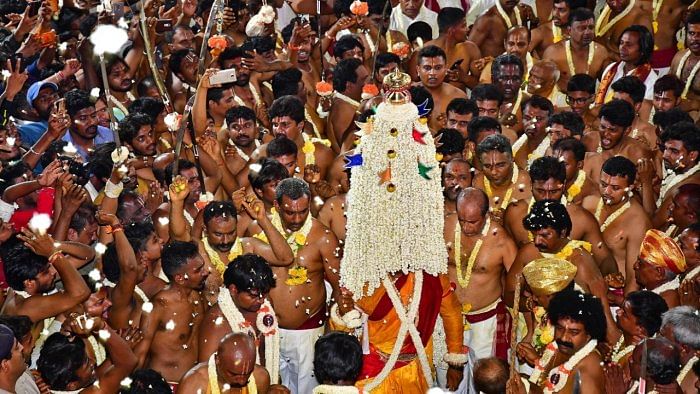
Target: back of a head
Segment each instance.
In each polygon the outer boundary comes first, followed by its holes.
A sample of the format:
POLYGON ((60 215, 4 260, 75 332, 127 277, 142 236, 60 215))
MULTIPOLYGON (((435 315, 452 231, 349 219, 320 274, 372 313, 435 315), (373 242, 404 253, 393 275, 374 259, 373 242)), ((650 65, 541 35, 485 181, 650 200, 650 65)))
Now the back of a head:
POLYGON ((275 278, 267 261, 260 256, 248 253, 239 256, 229 263, 223 275, 224 286, 228 287, 234 284, 239 292, 253 290, 257 290, 261 294, 267 294, 275 285, 275 278))
POLYGON ((119 394, 172 394, 173 392, 171 388, 160 373, 152 369, 136 369, 129 377, 131 381, 130 385, 121 387, 119 394))
POLYGON ((504 394, 506 391, 506 386, 509 376, 509 366, 505 361, 496 357, 480 359, 475 363, 473 374, 475 390, 480 393, 489 394, 504 394))
POLYGON ((667 385, 673 383, 679 374, 682 366, 679 347, 664 337, 646 339, 647 345, 647 376, 655 383, 659 385, 667 385))
POLYGON ((195 258, 199 255, 197 244, 193 242, 172 241, 163 247, 161 258, 162 269, 166 276, 172 281, 173 277, 180 272, 190 259, 195 258))
POLYGON ((318 381, 322 384, 337 384, 341 382, 346 385, 353 384, 360 373, 362 366, 362 349, 360 344, 356 337, 350 335, 342 332, 333 331, 326 334, 321 337, 316 341, 314 351, 314 373, 318 381))

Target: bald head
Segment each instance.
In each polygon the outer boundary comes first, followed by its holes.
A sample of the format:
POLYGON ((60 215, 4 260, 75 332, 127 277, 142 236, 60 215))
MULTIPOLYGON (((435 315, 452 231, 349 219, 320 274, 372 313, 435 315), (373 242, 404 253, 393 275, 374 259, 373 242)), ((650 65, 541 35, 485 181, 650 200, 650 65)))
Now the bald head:
POLYGON ((473 374, 474 378, 474 384, 476 391, 487 394, 497 394, 504 393, 509 376, 509 370, 508 365, 505 361, 495 357, 492 357, 478 360, 475 365, 473 374))
POLYGON ((253 373, 255 366, 257 349, 253 338, 246 333, 231 333, 221 340, 217 349, 216 357, 217 371, 220 377, 233 387, 245 387, 251 374, 253 373))
POLYGON ((479 210, 482 216, 484 216, 488 213, 489 207, 489 200, 487 195, 482 190, 472 187, 468 187, 461 191, 457 198, 457 206, 458 212, 461 210, 473 209, 475 208, 479 210))

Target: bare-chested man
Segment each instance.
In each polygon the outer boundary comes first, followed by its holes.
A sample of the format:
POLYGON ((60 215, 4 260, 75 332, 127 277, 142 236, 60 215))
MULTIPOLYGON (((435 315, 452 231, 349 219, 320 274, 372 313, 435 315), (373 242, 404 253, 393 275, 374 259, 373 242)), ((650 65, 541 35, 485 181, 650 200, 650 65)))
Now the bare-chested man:
POLYGON ((442 177, 444 201, 445 208, 444 211, 446 217, 457 212, 456 203, 460 192, 471 185, 472 178, 471 167, 469 163, 465 160, 460 158, 456 158, 449 161, 442 169, 442 177))
MULTIPOLYGON (((479 84, 471 91, 472 99, 476 104, 478 116, 491 118, 498 123, 500 122, 500 112, 504 99, 504 95, 496 85, 489 83, 487 84, 479 84)), ((468 147, 473 155, 474 150, 475 152, 476 147, 488 134, 482 136, 476 135, 477 131, 470 132, 467 136, 468 140, 468 147)), ((500 133, 504 135, 512 144, 517 140, 518 136, 512 128, 501 124, 500 127, 500 133)), ((488 127, 481 130, 490 129, 493 127, 488 127)), ((487 122, 490 124, 493 122, 487 122)))
POLYGON ((142 315, 140 325, 143 335, 143 339, 134 350, 139 360, 139 367, 153 369, 159 372, 171 386, 176 386, 188 370, 197 364, 199 327, 207 309, 207 300, 201 292, 204 288, 209 273, 195 243, 174 241, 164 246, 161 259, 163 270, 170 282, 169 286, 157 294, 142 315))
POLYGON ((633 196, 632 190, 636 175, 636 165, 629 160, 621 156, 616 156, 607 160, 602 167, 599 192, 588 196, 584 199, 583 207, 593 214, 600 225, 604 240, 610 249, 617 264, 618 271, 625 275, 625 294, 637 289, 636 282, 634 278, 634 267, 642 240, 647 230, 651 228, 651 222, 642 206, 633 196))
POLYGON ((345 156, 340 155, 335 160, 328 177, 329 184, 334 188, 337 194, 327 199, 318 213, 318 220, 332 231, 338 239, 340 244, 343 245, 346 235, 346 219, 345 215, 346 209, 346 199, 349 188, 349 169, 345 167, 345 156))
POLYGON ((658 3, 658 10, 652 10, 652 30, 655 46, 651 62, 654 69, 662 76, 667 73, 678 50, 676 41, 676 33, 682 26, 683 16, 686 11, 694 2, 690 0, 664 0, 658 3))
POLYGON ((547 98, 557 110, 566 106, 566 96, 558 89, 558 81, 560 77, 560 72, 556 63, 550 60, 544 59, 536 62, 530 70, 527 84, 525 88, 528 93, 533 96, 538 95, 547 98))
MULTIPOLYGON (((540 21, 540 25, 531 31, 531 37, 529 51, 534 52, 541 58, 543 58, 543 54, 548 47, 568 38, 569 34, 568 32, 570 23, 570 13, 580 4, 573 4, 576 2, 569 0, 554 0, 550 15, 538 15, 540 21)), ((535 13, 546 12, 538 6, 535 13)))
POLYGON ((495 5, 478 17, 473 26, 468 39, 478 46, 483 56, 490 56, 495 57, 503 53, 505 49, 503 45, 507 30, 514 26, 534 26, 535 17, 531 7, 521 3, 517 0, 497 0, 495 5))
POLYGON ((503 135, 492 135, 485 138, 477 147, 476 152, 481 168, 481 173, 476 176, 473 181, 473 186, 485 191, 490 200, 491 212, 493 217, 497 222, 502 223, 505 210, 514 201, 530 198, 530 178, 526 171, 520 171, 513 161, 511 144, 503 135))
MULTIPOLYGON (((509 54, 516 55, 521 61, 524 66, 523 80, 526 80, 530 69, 535 62, 529 50, 531 36, 529 30, 524 26, 513 26, 507 30, 504 42, 505 52, 502 54, 509 54)), ((487 57, 483 59, 487 60, 479 78, 479 82, 484 83, 493 83, 492 68, 493 57, 487 57)))
POLYGON ((597 113, 592 112, 592 104, 594 100, 596 85, 596 79, 587 74, 576 74, 571 77, 567 83, 566 96, 567 103, 571 111, 577 114, 583 118, 585 127, 584 128, 585 133, 598 130, 598 121, 597 113))
POLYGON ((507 357, 507 347, 494 345, 496 343, 507 342, 505 329, 501 333, 497 328, 497 320, 502 316, 507 315, 507 310, 501 298, 503 279, 517 252, 515 243, 501 226, 490 219, 488 213, 489 199, 483 191, 469 187, 460 192, 457 201, 457 213, 446 217, 444 235, 448 250, 449 261, 448 272, 451 282, 458 284, 455 292, 462 306, 462 312, 465 317, 465 344, 476 353, 477 358, 496 356, 500 358, 507 357), (490 316, 476 320, 470 317, 478 314, 490 316))
POLYGON ((515 163, 521 169, 528 169, 532 162, 538 158, 544 156, 551 143, 548 130, 548 118, 554 113, 554 108, 551 102, 545 97, 535 95, 524 101, 522 105, 524 134, 513 144, 513 154, 515 163))
POLYGON ((647 2, 638 2, 630 0, 606 0, 606 4, 601 12, 595 27, 596 41, 604 45, 608 51, 612 60, 616 61, 620 60, 620 50, 618 44, 623 33, 626 28, 632 25, 641 25, 652 31, 651 13, 649 9, 651 4, 647 2))
POLYGON ((467 31, 466 14, 462 9, 451 7, 441 8, 438 14, 438 23, 440 34, 437 39, 427 42, 426 45, 435 45, 445 50, 446 56, 446 65, 448 65, 447 81, 460 89, 467 87, 472 88, 478 83, 479 76, 484 65, 483 61, 477 62, 481 57, 481 53, 478 46, 472 42, 467 40, 467 31))
POLYGON ((429 126, 432 130, 438 130, 444 126, 446 122, 446 109, 451 99, 459 97, 468 98, 465 92, 450 84, 446 80, 448 69, 446 62, 447 58, 445 51, 439 47, 434 45, 422 47, 418 55, 417 71, 420 79, 420 84, 428 90, 432 96, 434 103, 430 119, 429 126))
MULTIPOLYGON (((568 204, 575 204, 580 205, 585 197, 597 191, 597 185, 592 183, 583 170, 585 155, 585 147, 577 138, 563 138, 556 141, 552 148, 552 156, 560 160, 565 165, 566 171, 566 181, 564 185, 565 195, 568 204)), ((566 114, 565 112, 557 115, 566 114)))
POLYGON ((331 143, 331 147, 336 153, 340 152, 343 142, 350 137, 357 128, 354 122, 356 117, 356 112, 360 106, 360 101, 363 87, 370 79, 369 72, 359 59, 343 59, 338 63, 334 69, 333 82, 333 87, 335 91, 333 103, 329 112, 327 128, 327 135, 331 143))
POLYGON ((491 68, 493 84, 497 86, 503 95, 504 99, 499 112, 502 125, 513 128, 518 132, 522 130, 521 118, 522 119, 521 103, 527 99, 526 93, 520 90, 524 76, 526 71, 520 58, 511 54, 505 54, 497 57, 492 63, 491 68))
POLYGON ((311 194, 308 186, 302 179, 288 178, 279 183, 272 221, 276 229, 286 237, 296 257, 293 266, 289 268, 272 267, 278 284, 270 293, 279 322, 280 332, 280 374, 282 383, 294 392, 305 393, 311 392, 316 383, 312 373, 313 367, 313 343, 323 332, 327 315, 326 310, 327 292, 324 283, 324 278, 331 284, 334 299, 340 299, 338 280, 339 280, 340 247, 337 239, 331 231, 310 215, 311 194))
MULTIPOLYGON (((527 217, 536 201, 551 200, 561 201, 564 193, 564 186, 566 179, 566 170, 564 164, 553 157, 545 156, 534 161, 529 172, 532 184, 532 198, 519 201, 510 205, 505 214, 505 226, 516 242, 521 247, 532 240, 532 236, 524 225, 523 219, 527 217)), ((575 204, 566 205, 567 215, 573 223, 567 234, 572 240, 584 241, 593 246, 591 252, 595 258, 595 262, 604 274, 617 272, 614 260, 604 242, 597 222, 593 216, 579 205, 575 204)))
POLYGON ((629 136, 638 140, 646 145, 649 149, 653 151, 654 155, 660 160, 660 154, 658 151, 658 139, 656 129, 654 125, 647 121, 652 104, 644 100, 645 87, 640 79, 634 76, 624 76, 611 85, 614 92, 613 98, 626 101, 634 107, 635 113, 635 117, 630 130, 629 136))
POLYGON ((595 23, 594 13, 585 8, 578 8, 571 11, 569 18, 569 39, 561 41, 545 48, 542 55, 543 59, 548 59, 555 62, 560 72, 558 86, 561 91, 566 92, 569 79, 575 74, 586 74, 596 78, 608 63, 608 52, 605 46, 594 41, 595 35, 594 29, 595 23))
POLYGON ((696 110, 700 107, 697 100, 700 96, 700 73, 696 72, 692 79, 690 76, 693 70, 697 70, 697 65, 700 61, 700 9, 695 9, 689 13, 686 19, 686 41, 687 49, 679 52, 674 56, 671 66, 670 74, 676 75, 685 85, 684 90, 687 100, 684 99, 681 104, 684 108, 696 110))

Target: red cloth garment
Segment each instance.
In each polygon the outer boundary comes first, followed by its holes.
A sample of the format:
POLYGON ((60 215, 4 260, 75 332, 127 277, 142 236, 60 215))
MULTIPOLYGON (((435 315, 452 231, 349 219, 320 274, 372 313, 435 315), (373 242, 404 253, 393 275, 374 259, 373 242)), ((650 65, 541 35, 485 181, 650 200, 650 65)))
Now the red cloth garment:
POLYGON ((657 50, 653 51, 651 61, 652 68, 658 69, 659 68, 666 68, 671 66, 672 60, 677 52, 677 48, 675 46, 670 48, 657 50))
POLYGON ((325 324, 327 317, 327 306, 325 302, 323 302, 320 310, 312 316, 310 317, 299 327, 295 330, 304 330, 317 328, 322 326, 325 324))
POLYGON ((513 324, 511 315, 508 310, 505 303, 501 300, 498 303, 494 309, 482 313, 466 315, 467 321, 471 324, 482 322, 496 316, 497 324, 494 340, 494 344, 495 350, 494 355, 499 358, 508 361, 508 351, 510 347, 510 339, 512 327, 513 324))
POLYGON ((53 216, 53 209, 55 190, 53 187, 45 187, 38 191, 37 205, 35 209, 15 211, 9 221, 14 227, 15 231, 19 231, 27 226, 29 222, 35 213, 42 213, 50 215, 48 216, 53 216))

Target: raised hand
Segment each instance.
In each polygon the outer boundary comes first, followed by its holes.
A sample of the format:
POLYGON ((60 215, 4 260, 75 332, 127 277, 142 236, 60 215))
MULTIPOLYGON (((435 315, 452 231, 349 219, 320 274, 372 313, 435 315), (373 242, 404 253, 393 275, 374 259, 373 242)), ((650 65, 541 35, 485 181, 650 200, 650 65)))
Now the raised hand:
POLYGON ((35 232, 25 227, 17 237, 24 242, 25 246, 29 247, 35 254, 48 258, 57 250, 54 244, 54 240, 49 233, 41 234, 39 232, 35 232))
POLYGON ((184 201, 189 194, 190 190, 187 179, 178 174, 171 184, 169 188, 169 197, 171 202, 184 201))

